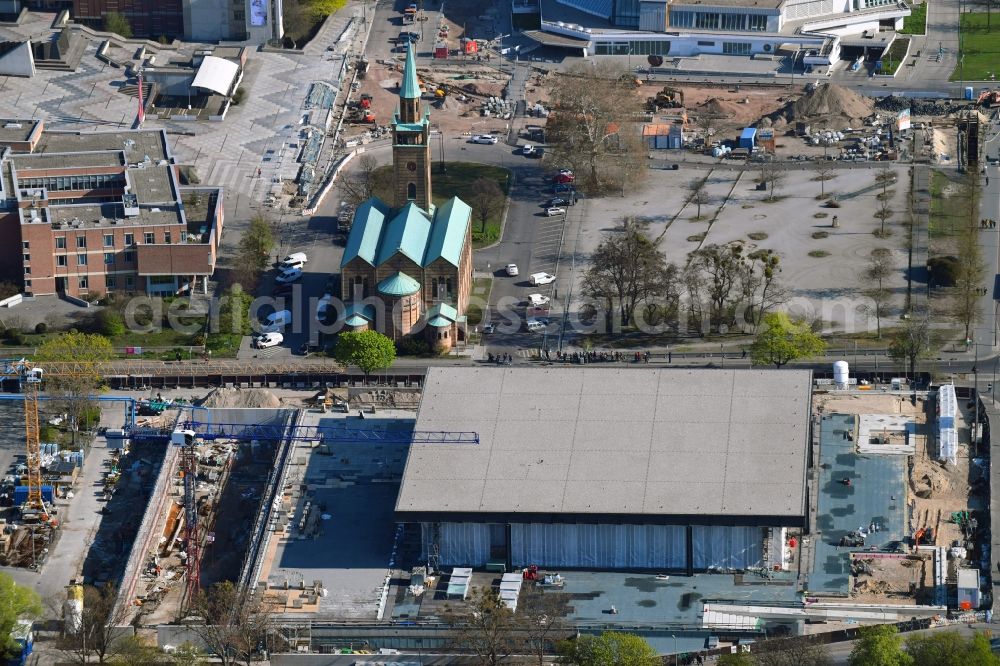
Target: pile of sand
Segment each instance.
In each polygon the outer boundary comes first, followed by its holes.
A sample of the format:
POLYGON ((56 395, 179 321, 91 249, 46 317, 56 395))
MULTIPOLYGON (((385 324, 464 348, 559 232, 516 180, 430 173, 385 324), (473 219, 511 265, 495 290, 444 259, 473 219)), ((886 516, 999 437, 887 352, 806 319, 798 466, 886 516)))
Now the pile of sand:
POLYGON ((711 98, 698 106, 697 110, 703 114, 721 118, 731 118, 743 114, 743 110, 738 103, 717 98, 711 98))
POLYGON ((824 84, 796 100, 787 104, 773 116, 774 120, 784 120, 789 123, 800 121, 812 122, 822 120, 855 125, 872 114, 874 109, 874 101, 837 84, 824 84))
POLYGON ((265 389, 218 388, 212 391, 200 402, 200 406, 214 408, 278 408, 282 406, 281 400, 271 392, 265 389))

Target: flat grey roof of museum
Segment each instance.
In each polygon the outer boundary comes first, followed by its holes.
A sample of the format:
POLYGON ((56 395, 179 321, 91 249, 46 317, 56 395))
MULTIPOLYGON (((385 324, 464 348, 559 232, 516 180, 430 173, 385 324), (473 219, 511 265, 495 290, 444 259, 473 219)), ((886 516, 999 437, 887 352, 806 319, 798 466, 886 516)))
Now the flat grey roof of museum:
POLYGON ((144 161, 147 155, 154 163, 167 157, 167 150, 163 133, 158 130, 141 130, 129 131, 120 131, 77 132, 65 131, 44 131, 33 153, 99 151, 106 150, 125 151, 128 163, 133 164, 144 161))
POLYGON ((794 370, 597 368, 432 368, 428 370, 415 431, 476 431, 480 444, 418 444, 412 445, 396 507, 399 518, 420 520, 434 513, 447 521, 447 514, 513 514, 548 514, 553 516, 610 515, 654 516, 793 517, 804 515, 806 454, 810 412, 811 372, 794 370))

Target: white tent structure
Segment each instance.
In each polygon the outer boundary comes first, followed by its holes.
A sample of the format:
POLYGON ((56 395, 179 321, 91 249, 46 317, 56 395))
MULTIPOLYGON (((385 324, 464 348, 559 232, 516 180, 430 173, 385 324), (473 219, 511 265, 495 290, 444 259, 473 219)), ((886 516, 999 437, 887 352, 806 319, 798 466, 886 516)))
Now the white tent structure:
POLYGON ((937 408, 938 424, 938 459, 953 464, 957 464, 958 441, 956 423, 956 418, 958 407, 954 384, 942 385, 938 392, 937 408))
POLYGON ((199 88, 222 95, 229 95, 231 89, 239 71, 239 65, 235 62, 214 56, 205 56, 192 84, 192 88, 199 88))

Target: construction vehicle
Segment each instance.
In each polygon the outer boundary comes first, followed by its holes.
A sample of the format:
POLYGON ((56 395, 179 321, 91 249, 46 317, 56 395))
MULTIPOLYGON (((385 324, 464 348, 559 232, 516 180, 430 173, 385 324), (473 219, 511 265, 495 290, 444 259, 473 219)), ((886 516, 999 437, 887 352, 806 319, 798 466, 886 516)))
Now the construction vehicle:
POLYGON ((992 108, 1000 106, 1000 89, 988 90, 990 89, 983 89, 980 94, 977 101, 978 105, 988 108, 992 108))
POLYGON ((371 95, 366 93, 361 95, 359 99, 358 104, 359 108, 364 109, 370 109, 372 105, 373 99, 371 95))
POLYGON ((415 22, 417 11, 417 7, 416 3, 411 3, 404 9, 403 16, 403 24, 411 24, 415 22))
POLYGON ((662 109, 675 108, 684 108, 684 94, 681 90, 668 86, 664 86, 661 90, 656 93, 654 97, 647 98, 646 106, 649 111, 657 112, 662 109))

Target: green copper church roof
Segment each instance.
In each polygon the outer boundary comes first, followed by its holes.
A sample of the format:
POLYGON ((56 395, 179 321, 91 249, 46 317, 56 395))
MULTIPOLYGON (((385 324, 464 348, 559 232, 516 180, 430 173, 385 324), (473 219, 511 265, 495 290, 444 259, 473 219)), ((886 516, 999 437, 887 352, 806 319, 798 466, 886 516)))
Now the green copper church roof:
POLYGON ((400 97, 404 99, 420 99, 420 90, 413 50, 412 41, 407 45, 407 50, 403 78, 400 91, 400 97))
POLYGON ((379 283, 376 287, 380 293, 389 296, 394 296, 399 297, 412 295, 420 290, 420 285, 415 279, 400 271, 399 271, 379 283))
POLYGON ((402 253, 419 266, 421 266, 431 228, 431 223, 427 214, 421 208, 411 201, 406 204, 387 225, 382 239, 375 265, 380 265, 391 259, 398 252, 402 253))
POLYGON ((422 266, 428 266, 441 257, 455 267, 459 266, 463 249, 471 218, 472 210, 467 204, 457 197, 452 197, 436 211, 434 223, 422 266))
POLYGON ((380 237, 386 221, 386 217, 390 211, 389 207, 378 199, 373 197, 357 208, 340 267, 345 266, 356 257, 360 257, 370 265, 375 265, 380 237))
POLYGON ((426 316, 428 325, 438 328, 449 326, 459 320, 457 309, 447 303, 437 303, 428 309, 426 316))

